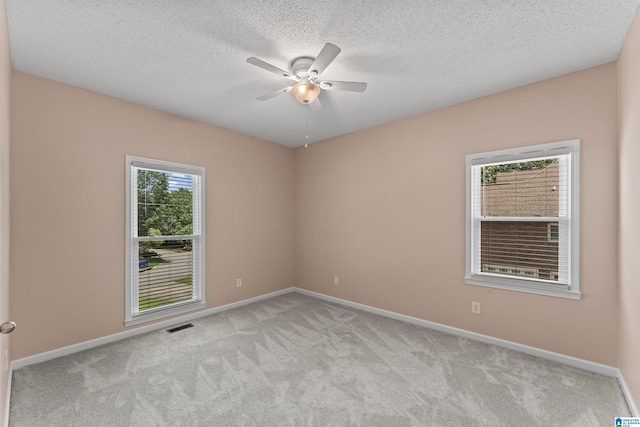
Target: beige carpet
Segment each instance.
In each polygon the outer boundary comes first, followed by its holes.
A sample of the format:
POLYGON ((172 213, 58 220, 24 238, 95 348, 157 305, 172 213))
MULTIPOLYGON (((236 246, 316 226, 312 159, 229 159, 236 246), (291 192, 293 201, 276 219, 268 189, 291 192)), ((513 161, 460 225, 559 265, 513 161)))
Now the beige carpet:
POLYGON ((162 330, 17 370, 13 375, 10 415, 10 426, 323 426, 610 426, 616 416, 630 416, 617 380, 515 352, 349 308, 296 293, 291 293, 193 321, 194 327, 171 334, 162 330))

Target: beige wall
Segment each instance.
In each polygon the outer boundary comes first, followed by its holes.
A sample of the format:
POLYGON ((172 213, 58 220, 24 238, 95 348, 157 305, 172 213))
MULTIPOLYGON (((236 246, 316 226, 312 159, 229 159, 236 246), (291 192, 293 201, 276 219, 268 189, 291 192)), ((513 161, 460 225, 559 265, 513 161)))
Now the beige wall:
POLYGON ((289 148, 181 118, 15 71, 12 78, 11 119, 11 307, 13 317, 20 327, 13 337, 12 348, 15 359, 118 332, 124 330, 125 158, 127 154, 202 166, 206 168, 206 294, 208 306, 213 307, 293 286, 293 186, 293 151, 289 148), (236 278, 243 278, 243 288, 236 288, 236 278))
POLYGON ((640 169, 638 163, 640 153, 640 13, 635 18, 622 49, 618 62, 618 89, 620 177, 620 206, 619 229, 620 259, 619 338, 620 342, 619 367, 636 403, 640 403, 640 265, 639 261, 640 249, 640 169))
MULTIPOLYGON (((630 163, 637 150, 638 125, 629 118, 638 115, 639 89, 638 27, 635 23, 618 66, 610 64, 497 94, 294 150, 18 72, 11 78, 11 310, 20 327, 12 339, 13 359, 19 358, 124 330, 124 156, 130 154, 205 166, 207 171, 207 297, 209 308, 293 285, 393 311, 609 365, 621 366, 637 400, 640 389, 637 340, 639 319, 630 306, 640 300, 633 278, 640 226, 634 215, 633 185, 639 177, 630 163), (464 285, 464 162, 466 154, 572 138, 582 138, 581 251, 582 301, 577 301, 464 285), (618 186, 616 172, 595 174, 591 171, 616 171, 618 164, 616 107, 621 108, 621 277, 620 352, 618 356, 618 186), (471 315, 471 301, 482 303, 482 315, 471 315), (243 277, 243 288, 234 287, 237 277, 243 277), (617 105, 616 89, 626 93, 617 105), (333 285, 333 276, 340 276, 340 286, 333 285)), ((10 99, 2 92, 0 110, 10 99)), ((0 75, 8 85, 9 73, 0 75)))
POLYGON ((337 138, 295 150, 295 284, 306 289, 456 327, 609 365, 617 366, 617 234, 616 64, 608 64, 337 138), (562 140, 581 137, 581 232, 581 301, 465 285, 465 154, 562 140), (482 315, 471 315, 471 301, 481 302, 482 315), (333 276, 339 276, 340 285, 333 285, 333 276))
MULTIPOLYGON (((8 39, 5 0, 0 0, 0 323, 9 320, 9 234, 9 122, 10 88, 11 68, 8 39)), ((0 423, 4 419, 8 374, 5 368, 5 353, 9 348, 9 336, 3 334, 0 338, 0 384, 0 423)))

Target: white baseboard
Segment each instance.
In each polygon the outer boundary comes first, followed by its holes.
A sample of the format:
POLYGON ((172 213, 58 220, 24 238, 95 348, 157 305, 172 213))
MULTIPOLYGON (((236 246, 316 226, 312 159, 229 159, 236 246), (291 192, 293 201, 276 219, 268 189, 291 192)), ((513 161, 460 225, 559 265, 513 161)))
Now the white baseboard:
POLYGON ((193 320, 252 303, 284 294, 292 292, 295 288, 288 288, 281 290, 220 306, 192 313, 132 329, 98 338, 49 351, 26 357, 14 360, 11 364, 12 369, 19 369, 34 364, 40 363, 82 351, 99 346, 146 333, 184 323, 193 320))
POLYGON ((618 373, 618 378, 621 388, 631 412, 633 417, 640 417, 640 413, 635 403, 630 391, 622 374, 619 370, 618 373))
POLYGON ((618 378, 623 392, 633 416, 640 416, 634 401, 623 377, 618 368, 509 341, 405 315, 389 311, 295 287, 285 289, 194 313, 125 331, 15 360, 11 363, 5 419, 5 426, 8 425, 11 380, 13 370, 54 359, 127 338, 172 326, 266 299, 292 292, 295 292, 338 304, 447 333, 509 349, 592 372, 618 378))
POLYGON ((612 377, 618 377, 619 372, 617 368, 537 348, 477 333, 417 318, 381 309, 299 288, 294 288, 294 291, 310 296, 387 317, 436 330, 509 349, 578 368, 612 377))
POLYGON ((432 329, 509 349, 588 371, 617 378, 632 415, 640 418, 640 414, 629 389, 619 369, 614 367, 569 356, 485 335, 413 317, 373 307, 299 288, 293 288, 295 292, 365 311, 432 329))

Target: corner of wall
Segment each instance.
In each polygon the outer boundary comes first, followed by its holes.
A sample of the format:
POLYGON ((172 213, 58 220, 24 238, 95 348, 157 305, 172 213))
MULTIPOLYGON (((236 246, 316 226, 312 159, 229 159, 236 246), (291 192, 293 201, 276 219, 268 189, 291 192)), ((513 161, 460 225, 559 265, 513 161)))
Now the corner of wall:
MULTIPOLYGON (((637 170, 637 159, 640 155, 640 125, 637 118, 640 114, 640 12, 637 12, 626 37, 617 62, 617 87, 619 179, 619 192, 618 241, 619 258, 618 329, 619 336, 618 345, 618 363, 620 371, 621 383, 631 407, 636 405, 632 402, 640 400, 640 339, 640 312, 637 308, 640 303, 640 289, 637 284, 637 278, 640 272, 637 261, 637 255, 640 251, 640 220, 637 214, 640 204, 636 182, 640 179, 640 174, 637 170)), ((637 408, 632 408, 638 416, 637 408)))

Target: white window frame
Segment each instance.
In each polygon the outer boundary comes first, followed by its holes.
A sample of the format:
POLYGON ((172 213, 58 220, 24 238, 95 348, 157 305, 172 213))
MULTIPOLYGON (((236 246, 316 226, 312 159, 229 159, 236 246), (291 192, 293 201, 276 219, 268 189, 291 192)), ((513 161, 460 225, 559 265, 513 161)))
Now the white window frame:
POLYGON ((580 139, 574 139, 565 141, 466 155, 466 255, 465 284, 474 285, 580 300, 581 296, 579 284, 579 176, 579 155, 580 139), (530 279, 525 277, 500 276, 482 272, 480 258, 477 254, 480 249, 480 219, 479 210, 472 199, 474 186, 480 185, 479 178, 473 176, 472 167, 500 163, 519 162, 566 154, 570 155, 566 166, 569 170, 567 177, 567 191, 566 206, 562 206, 561 221, 567 229, 567 238, 559 242, 560 256, 567 256, 568 269, 559 273, 560 283, 558 284, 547 281, 530 279))
POLYGON ((167 317, 206 307, 205 290, 205 168, 165 161, 133 156, 126 156, 126 206, 125 281, 126 285, 125 300, 125 326, 133 325, 167 317), (136 305, 137 282, 139 273, 138 264, 139 260, 137 246, 139 242, 148 238, 137 236, 137 174, 133 173, 137 168, 141 168, 165 172, 189 174, 194 176, 194 224, 192 248, 194 266, 197 270, 193 276, 193 284, 194 299, 183 303, 138 312, 136 305), (197 188, 199 192, 198 198, 195 194, 197 188))

